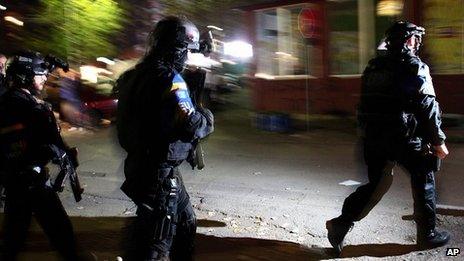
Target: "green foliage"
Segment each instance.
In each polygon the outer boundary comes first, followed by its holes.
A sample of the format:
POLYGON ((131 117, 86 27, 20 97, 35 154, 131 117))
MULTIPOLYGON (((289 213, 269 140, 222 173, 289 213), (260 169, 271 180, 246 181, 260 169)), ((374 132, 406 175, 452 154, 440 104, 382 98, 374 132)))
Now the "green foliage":
POLYGON ((101 56, 110 56, 114 54, 116 50, 115 41, 116 33, 121 29, 125 19, 125 15, 123 9, 117 1, 113 0, 44 0, 42 3, 42 9, 37 16, 32 18, 35 30, 29 34, 31 36, 26 39, 26 43, 31 49, 40 50, 47 53, 53 53, 60 56, 65 57, 74 62, 83 62, 87 60, 92 60, 96 57, 101 56))

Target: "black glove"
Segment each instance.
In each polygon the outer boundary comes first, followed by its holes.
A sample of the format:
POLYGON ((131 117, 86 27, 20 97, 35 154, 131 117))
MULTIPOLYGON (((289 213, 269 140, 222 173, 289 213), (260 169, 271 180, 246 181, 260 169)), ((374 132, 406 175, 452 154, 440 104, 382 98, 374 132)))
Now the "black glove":
POLYGON ((209 126, 214 126, 214 116, 212 112, 209 109, 201 107, 196 109, 205 117, 207 121, 209 126))

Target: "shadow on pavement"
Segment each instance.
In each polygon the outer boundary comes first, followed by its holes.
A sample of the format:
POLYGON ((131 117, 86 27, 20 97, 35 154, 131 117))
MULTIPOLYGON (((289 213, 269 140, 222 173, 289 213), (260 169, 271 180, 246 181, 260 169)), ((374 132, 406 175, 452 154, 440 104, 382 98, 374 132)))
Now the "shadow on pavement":
MULTIPOLYGON (((462 207, 454 207, 456 208, 451 207, 447 208, 443 208, 437 207, 436 212, 437 214, 447 216, 460 217, 464 217, 464 208, 462 207)), ((404 215, 402 216, 402 220, 405 220, 410 221, 414 220, 414 215, 410 214, 412 215, 404 215)))
POLYGON ((402 216, 402 220, 409 221, 413 221, 414 219, 414 215, 410 214, 412 215, 404 215, 402 216))
POLYGON ((343 258, 364 257, 362 256, 377 257, 381 257, 398 256, 407 254, 418 250, 417 245, 415 244, 408 245, 400 244, 389 243, 385 244, 374 244, 352 245, 344 246, 341 256, 343 258))
POLYGON ((455 209, 451 208, 437 208, 437 213, 441 215, 451 216, 458 217, 464 217, 464 208, 460 207, 455 209))
MULTIPOLYGON (((318 260, 331 258, 330 249, 317 247, 309 248, 295 243, 273 240, 250 238, 243 238, 219 237, 201 234, 197 234, 196 241, 196 249, 195 260, 219 260, 223 261, 234 260, 290 260, 294 261, 303 260, 318 260)), ((133 218, 129 217, 71 217, 77 239, 80 247, 83 251, 85 256, 94 256, 94 260, 114 260, 124 252, 124 243, 120 242, 126 237, 125 232, 133 218)), ((26 244, 24 251, 18 260, 58 260, 55 252, 50 248, 48 240, 36 223, 33 222, 26 244)), ((199 227, 223 227, 227 225, 221 221, 204 220, 198 220, 199 227)), ((3 222, 3 213, 0 216, 0 222, 3 222)))
POLYGON ((225 238, 198 234, 196 241, 196 252, 195 256, 196 260, 207 261, 219 260, 223 261, 248 260, 290 260, 295 261, 302 260, 302 261, 327 259, 332 257, 328 253, 329 249, 316 247, 308 248, 294 243, 272 240, 249 238, 225 238))

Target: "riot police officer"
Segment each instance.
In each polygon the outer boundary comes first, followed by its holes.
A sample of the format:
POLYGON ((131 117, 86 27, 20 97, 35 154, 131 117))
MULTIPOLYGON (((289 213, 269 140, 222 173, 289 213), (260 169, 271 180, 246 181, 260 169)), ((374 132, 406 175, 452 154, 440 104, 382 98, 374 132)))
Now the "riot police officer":
POLYGON ((361 96, 358 114, 358 121, 363 133, 364 157, 367 165, 369 182, 361 186, 344 201, 341 215, 327 222, 328 238, 335 250, 340 253, 342 249, 345 236, 355 221, 358 221, 365 217, 387 191, 392 183, 393 167, 399 165, 405 168, 410 174, 414 201, 414 217, 417 228, 417 244, 421 247, 436 247, 446 244, 450 238, 449 233, 436 231, 436 200, 434 174, 439 169, 439 161, 447 156, 448 152, 445 142, 445 135, 441 129, 441 114, 427 65, 419 59, 418 55, 425 29, 412 23, 400 21, 393 24, 386 32, 386 53, 378 56, 370 61, 363 74, 361 96))
POLYGON ((49 105, 42 100, 38 96, 42 90, 48 74, 56 65, 53 61, 36 52, 23 52, 13 57, 7 69, 8 82, 10 85, 6 93, 0 97, 0 166, 2 175, 1 182, 6 187, 5 218, 4 225, 3 260, 15 260, 24 242, 33 214, 53 245, 65 260, 76 260, 77 256, 72 225, 56 192, 52 187, 46 166, 50 161, 56 159, 51 146, 56 146, 64 150, 68 150, 60 135, 57 123, 49 105))
POLYGON ((189 260, 192 254, 194 236, 196 232, 196 219, 178 167, 185 160, 189 160, 199 139, 203 138, 213 131, 213 116, 209 110, 195 107, 192 101, 186 83, 180 74, 185 64, 189 50, 197 50, 199 46, 199 33, 194 24, 184 18, 168 17, 158 22, 150 34, 148 51, 140 63, 122 75, 118 81, 119 96, 117 125, 119 142, 127 152, 124 168, 126 179, 121 188, 137 205, 135 228, 135 249, 126 258, 138 260, 189 260))

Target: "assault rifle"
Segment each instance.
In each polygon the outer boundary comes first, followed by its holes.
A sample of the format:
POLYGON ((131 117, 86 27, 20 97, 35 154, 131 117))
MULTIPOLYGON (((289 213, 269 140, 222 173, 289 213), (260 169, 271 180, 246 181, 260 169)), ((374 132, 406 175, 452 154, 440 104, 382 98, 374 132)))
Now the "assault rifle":
MULTIPOLYGON (((187 69, 184 73, 184 79, 189 87, 190 92, 192 101, 195 107, 203 107, 202 100, 203 92, 204 88, 206 71, 201 68, 196 68, 195 70, 191 70, 187 69)), ((192 169, 196 168, 201 171, 205 166, 204 159, 204 154, 201 143, 198 139, 194 144, 195 150, 193 153, 193 158, 191 163, 192 169)))
POLYGON ((52 149, 55 153, 56 157, 55 161, 60 165, 60 171, 57 176, 53 184, 54 191, 62 192, 65 186, 65 182, 69 177, 71 187, 75 201, 78 202, 82 199, 82 194, 84 190, 81 186, 76 169, 77 164, 76 160, 72 160, 68 153, 72 153, 74 158, 77 156, 77 150, 74 148, 68 151, 68 152, 52 144, 52 149))
MULTIPOLYGON (((183 74, 184 79, 189 87, 190 92, 192 101, 195 107, 203 108, 203 101, 207 69, 203 68, 200 66, 187 66, 187 68, 183 74)), ((203 54, 207 58, 212 51, 213 45, 213 39, 211 31, 208 30, 203 33, 201 37, 200 43, 200 47, 198 52, 203 54)), ((201 171, 205 165, 204 158, 204 154, 200 140, 199 140, 194 143, 195 149, 191 164, 192 168, 196 168, 201 171)))

